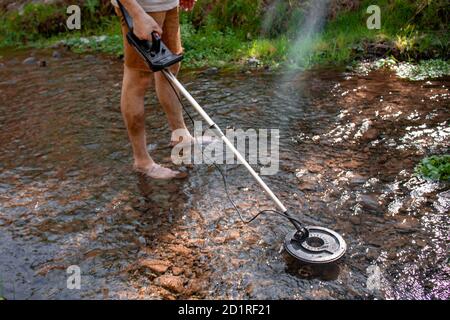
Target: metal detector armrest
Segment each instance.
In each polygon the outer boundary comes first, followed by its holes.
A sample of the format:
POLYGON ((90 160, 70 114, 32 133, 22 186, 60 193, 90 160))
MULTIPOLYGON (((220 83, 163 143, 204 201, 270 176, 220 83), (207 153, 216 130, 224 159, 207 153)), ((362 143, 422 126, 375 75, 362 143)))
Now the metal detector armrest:
POLYGON ((160 39, 157 33, 152 33, 152 41, 142 40, 136 37, 132 31, 127 32, 127 39, 128 41, 147 63, 152 71, 156 72, 167 68, 183 59, 182 55, 173 54, 160 39))

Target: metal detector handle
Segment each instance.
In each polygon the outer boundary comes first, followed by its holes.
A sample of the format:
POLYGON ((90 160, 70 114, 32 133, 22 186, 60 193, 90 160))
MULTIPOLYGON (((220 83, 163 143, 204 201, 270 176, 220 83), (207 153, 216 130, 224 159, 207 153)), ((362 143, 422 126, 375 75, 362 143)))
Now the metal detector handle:
POLYGON ((161 38, 159 34, 157 32, 153 31, 151 35, 152 35, 152 44, 151 51, 157 54, 158 53, 161 51, 161 38))

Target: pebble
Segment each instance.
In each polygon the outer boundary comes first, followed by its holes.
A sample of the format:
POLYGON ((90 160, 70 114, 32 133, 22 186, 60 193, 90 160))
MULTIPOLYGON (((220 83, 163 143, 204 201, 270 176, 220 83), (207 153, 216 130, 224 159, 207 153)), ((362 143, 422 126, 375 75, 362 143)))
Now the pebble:
POLYGON ((366 178, 362 176, 357 174, 353 174, 349 179, 349 183, 352 184, 361 184, 365 183, 367 179, 366 178))
POLYGON ((37 58, 33 57, 29 57, 25 59, 25 61, 24 59, 22 63, 27 65, 31 65, 39 63, 38 62, 37 58))
POLYGON ((172 274, 175 276, 177 276, 183 273, 183 269, 179 267, 172 267, 172 274))
POLYGON ((183 255, 189 255, 191 254, 191 250, 182 245, 171 245, 169 248, 169 250, 175 253, 183 255))
POLYGON ((57 51, 53 51, 52 56, 53 58, 58 59, 62 57, 62 56, 61 52, 57 51))
POLYGON ((364 209, 371 211, 378 212, 382 212, 383 210, 380 204, 374 195, 364 194, 362 195, 360 195, 358 201, 360 202, 364 209))
POLYGON ((211 67, 211 68, 206 69, 203 73, 207 75, 213 75, 218 73, 219 71, 219 69, 215 67, 211 67))
POLYGON ((234 230, 233 230, 229 232, 226 238, 227 241, 230 241, 238 239, 240 237, 240 233, 238 231, 234 230))
POLYGON ((316 186, 317 184, 314 178, 310 176, 306 176, 308 177, 302 177, 301 181, 299 185, 299 189, 303 191, 312 191, 316 190, 316 186))
POLYGON ((187 291, 189 295, 195 294, 196 293, 201 292, 202 288, 202 284, 199 280, 193 279, 191 280, 190 280, 188 285, 187 286, 187 291))
POLYGON ((180 293, 184 291, 184 282, 181 276, 163 275, 155 279, 155 283, 158 285, 175 293, 180 293))
POLYGON ((261 62, 261 61, 254 57, 252 57, 248 59, 247 62, 248 65, 256 66, 262 63, 261 62))
POLYGON ((140 263, 140 265, 149 269, 154 272, 161 274, 166 272, 169 267, 171 266, 170 262, 162 260, 150 259, 145 259, 147 260, 142 260, 140 263))
POLYGON ((374 140, 379 137, 379 132, 378 130, 374 128, 371 128, 365 132, 362 136, 362 139, 367 140, 369 141, 374 140))
POLYGON ((138 239, 139 241, 142 245, 146 245, 146 241, 144 237, 142 236, 141 235, 138 239))

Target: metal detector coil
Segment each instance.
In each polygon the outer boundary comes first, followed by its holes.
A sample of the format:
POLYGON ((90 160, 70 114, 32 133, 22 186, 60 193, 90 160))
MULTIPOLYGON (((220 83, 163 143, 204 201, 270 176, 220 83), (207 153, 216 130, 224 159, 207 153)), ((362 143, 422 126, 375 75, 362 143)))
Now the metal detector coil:
POLYGON ((305 228, 308 230, 309 234, 307 238, 301 239, 296 235, 297 231, 296 230, 290 233, 286 236, 284 245, 287 252, 294 257, 303 262, 313 264, 325 264, 335 262, 343 256, 347 247, 343 238, 337 233, 327 228, 314 226, 309 226, 305 228))

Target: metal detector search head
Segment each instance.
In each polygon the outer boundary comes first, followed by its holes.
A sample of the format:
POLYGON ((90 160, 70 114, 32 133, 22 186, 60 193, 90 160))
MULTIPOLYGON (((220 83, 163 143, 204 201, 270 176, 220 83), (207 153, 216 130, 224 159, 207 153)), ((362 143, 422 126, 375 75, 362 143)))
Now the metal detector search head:
POLYGON ((133 32, 133 20, 123 5, 117 0, 121 12, 127 25, 129 31, 126 36, 127 40, 130 44, 141 56, 146 62, 151 70, 155 72, 160 71, 167 68, 183 59, 183 55, 173 54, 162 41, 158 33, 154 32, 152 34, 152 41, 140 40, 133 32))
POLYGON ((308 230, 308 236, 301 239, 297 236, 298 231, 296 230, 286 235, 284 246, 288 253, 295 258, 305 263, 316 264, 326 264, 334 262, 340 259, 345 253, 347 246, 343 238, 337 233, 327 228, 314 226, 309 226, 305 228, 308 230))

